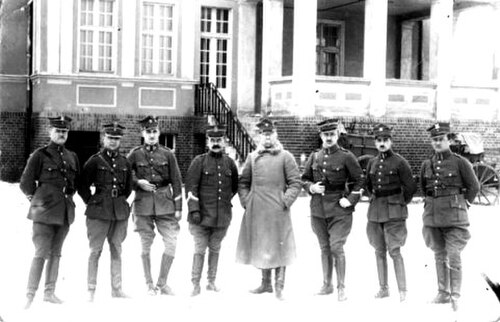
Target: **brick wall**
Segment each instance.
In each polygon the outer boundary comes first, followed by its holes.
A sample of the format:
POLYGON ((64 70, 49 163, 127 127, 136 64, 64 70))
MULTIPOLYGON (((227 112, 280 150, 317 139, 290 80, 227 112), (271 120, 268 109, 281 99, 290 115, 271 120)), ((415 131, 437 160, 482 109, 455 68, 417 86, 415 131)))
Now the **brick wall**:
POLYGON ((0 179, 5 181, 12 182, 17 181, 23 171, 25 160, 24 161, 25 137, 25 113, 21 112, 0 112, 0 149, 1 153, 0 158, 0 179))
MULTIPOLYGON (((409 161, 414 175, 419 175, 421 163, 432 154, 429 136, 426 129, 433 124, 433 120, 427 120, 411 118, 379 118, 375 119, 364 117, 338 117, 347 128, 355 122, 355 132, 365 133, 371 129, 374 123, 381 122, 393 127, 394 141, 394 150, 399 153, 409 161)), ((324 117, 307 117, 303 118, 282 116, 271 118, 277 122, 278 135, 282 143, 296 158, 299 163, 301 153, 308 155, 319 147, 318 131, 315 124, 325 119, 324 117)), ((476 132, 481 134, 484 140, 485 156, 485 162, 489 164, 496 164, 496 169, 500 170, 500 122, 470 121, 458 121, 452 120, 451 127, 454 132, 476 132)), ((258 122, 258 117, 243 117, 241 121, 252 134, 251 128, 258 122)))
MULTIPOLYGON (((2 167, 1 180, 18 181, 25 164, 24 155, 24 141, 18 141, 24 138, 24 113, 3 113, 0 121, 2 138, 1 142, 2 156, 2 167), (20 127, 18 123, 22 123, 20 127)), ((159 116, 161 133, 174 134, 176 137, 176 145, 175 152, 182 175, 185 175, 192 159, 203 147, 195 146, 195 134, 204 134, 207 121, 205 117, 185 117, 181 116, 175 117, 159 116)), ((83 131, 100 132, 103 124, 116 120, 127 128, 121 146, 123 153, 127 153, 134 147, 140 145, 141 139, 140 129, 137 122, 147 115, 123 115, 117 116, 113 114, 89 114, 67 113, 73 120, 70 128, 75 131, 83 131)), ((41 114, 35 113, 32 119, 33 136, 31 142, 30 151, 49 143, 48 133, 49 123, 47 118, 56 115, 49 112, 41 114)), ((87 160, 79 160, 82 164, 87 160)))

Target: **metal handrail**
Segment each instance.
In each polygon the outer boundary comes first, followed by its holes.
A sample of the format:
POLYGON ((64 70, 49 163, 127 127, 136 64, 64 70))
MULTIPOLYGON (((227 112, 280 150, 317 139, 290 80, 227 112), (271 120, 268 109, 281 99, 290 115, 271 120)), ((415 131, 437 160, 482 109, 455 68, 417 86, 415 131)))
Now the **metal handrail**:
POLYGON ((238 153, 242 161, 244 161, 249 153, 253 151, 257 146, 247 131, 213 83, 204 83, 195 85, 195 115, 205 115, 210 114, 214 116, 219 123, 227 125, 227 135, 238 153))

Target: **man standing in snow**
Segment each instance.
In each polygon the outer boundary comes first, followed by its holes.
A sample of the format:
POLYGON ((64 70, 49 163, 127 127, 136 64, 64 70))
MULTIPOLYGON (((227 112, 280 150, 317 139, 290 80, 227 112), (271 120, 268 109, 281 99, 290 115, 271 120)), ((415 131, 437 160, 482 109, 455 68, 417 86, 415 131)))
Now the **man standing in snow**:
POLYGON ((90 252, 88 263, 88 282, 89 302, 93 302, 96 288, 99 257, 102 251, 104 242, 107 238, 110 247, 112 296, 118 298, 125 298, 129 297, 122 291, 121 254, 122 244, 126 237, 129 217, 129 207, 127 199, 132 189, 131 167, 127 159, 119 153, 119 149, 124 127, 115 122, 103 126, 104 135, 103 140, 103 149, 98 153, 90 157, 84 166, 78 192, 87 206, 85 214, 86 215, 87 235, 89 240, 90 252), (90 188, 93 184, 96 190, 92 196, 90 188))
POLYGON ((262 270, 262 284, 252 292, 258 294, 273 291, 271 280, 272 269, 275 269, 275 296, 281 300, 285 279, 285 268, 294 261, 296 254, 295 242, 290 214, 290 208, 298 196, 301 190, 301 182, 298 168, 293 155, 284 149, 278 140, 275 126, 271 120, 264 118, 257 125, 259 132, 259 144, 256 151, 252 152, 247 158, 240 179, 238 191, 241 203, 245 210, 241 225, 237 247, 237 261, 244 264, 250 264, 262 270))
POLYGON ((80 167, 77 155, 64 147, 68 136, 71 118, 64 116, 49 118, 50 124, 50 144, 34 151, 28 160, 20 181, 20 188, 30 201, 30 207, 28 216, 33 222, 33 230, 32 239, 35 246, 35 254, 32 262, 28 280, 26 310, 31 306, 40 281, 45 262, 47 259, 44 301, 56 304, 63 303, 54 293, 57 280, 62 247, 69 230, 69 226, 73 223, 75 215, 75 205, 73 201, 73 196, 76 191, 80 167))
POLYGON ((192 272, 193 291, 191 295, 196 297, 200 292, 200 282, 207 246, 209 250, 207 279, 208 278, 207 290, 218 292, 218 288, 215 284, 220 248, 232 218, 232 207, 231 200, 238 190, 238 172, 235 162, 224 152, 225 142, 225 128, 219 124, 209 128, 206 133, 209 152, 197 156, 192 162, 186 175, 185 188, 189 212, 188 218, 190 231, 194 238, 195 248, 193 257, 192 272))

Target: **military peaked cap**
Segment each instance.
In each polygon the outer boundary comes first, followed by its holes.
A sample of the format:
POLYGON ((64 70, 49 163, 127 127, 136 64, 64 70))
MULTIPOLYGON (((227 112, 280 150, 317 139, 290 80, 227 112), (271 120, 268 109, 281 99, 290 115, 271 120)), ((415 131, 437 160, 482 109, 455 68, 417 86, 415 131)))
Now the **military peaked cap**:
POLYGON ((56 117, 52 117, 48 118, 51 126, 58 129, 64 129, 69 130, 70 128, 70 123, 72 120, 70 117, 66 116, 60 116, 56 117))
POLYGON ((224 125, 218 124, 220 125, 216 125, 210 126, 207 128, 206 135, 209 137, 221 137, 225 136, 226 132, 226 128, 224 125))
POLYGON ((268 118, 261 118, 259 122, 256 125, 257 128, 262 132, 271 132, 275 130, 276 128, 276 123, 272 121, 268 118))
POLYGON ((103 132, 109 136, 116 137, 121 137, 123 136, 123 132, 126 128, 115 121, 115 122, 103 125, 103 132))
POLYGON ((320 132, 326 132, 330 131, 335 130, 338 128, 339 123, 338 119, 327 119, 329 120, 325 120, 317 124, 318 127, 320 132))
POLYGON ((437 122, 427 129, 428 132, 430 132, 430 136, 433 137, 441 136, 449 133, 450 131, 450 123, 446 122, 437 122))
POLYGON ((377 123, 373 128, 373 133, 375 137, 375 138, 380 137, 387 137, 392 138, 392 128, 391 128, 384 124, 380 123, 377 123))
POLYGON ((141 126, 142 129, 146 129, 159 127, 158 126, 159 122, 158 121, 158 117, 157 117, 150 115, 146 117, 138 122, 141 126))

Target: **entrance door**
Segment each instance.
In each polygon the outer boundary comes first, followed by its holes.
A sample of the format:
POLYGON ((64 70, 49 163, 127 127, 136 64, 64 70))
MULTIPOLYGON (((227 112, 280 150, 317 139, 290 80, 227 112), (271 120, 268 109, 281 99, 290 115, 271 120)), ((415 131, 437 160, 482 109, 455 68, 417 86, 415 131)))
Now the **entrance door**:
POLYGON ((81 169, 85 163, 91 156, 99 151, 100 147, 100 132, 76 131, 69 131, 68 139, 65 145, 68 149, 76 153, 80 162, 81 169))
POLYGON ((206 7, 201 7, 201 16, 200 53, 200 83, 206 83, 210 82, 215 84, 227 102, 230 102, 231 96, 231 59, 232 55, 231 36, 231 9, 206 7))

